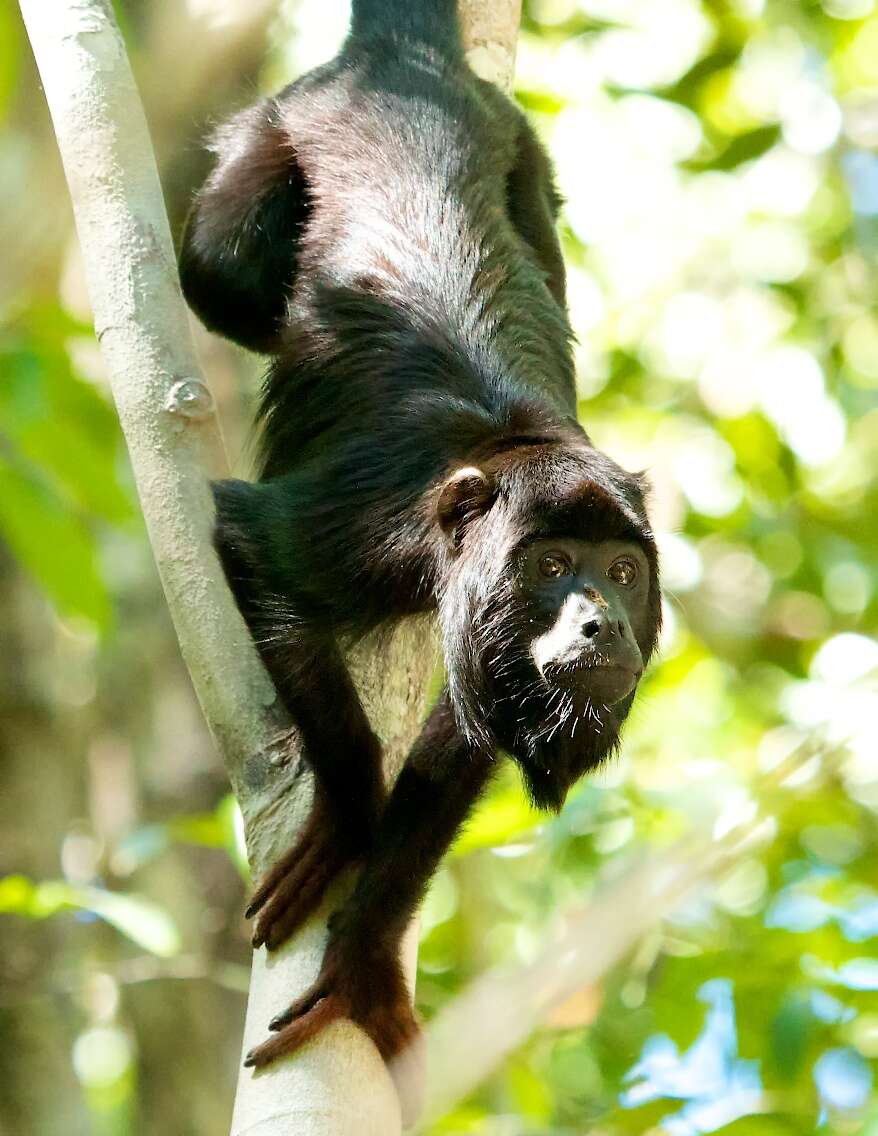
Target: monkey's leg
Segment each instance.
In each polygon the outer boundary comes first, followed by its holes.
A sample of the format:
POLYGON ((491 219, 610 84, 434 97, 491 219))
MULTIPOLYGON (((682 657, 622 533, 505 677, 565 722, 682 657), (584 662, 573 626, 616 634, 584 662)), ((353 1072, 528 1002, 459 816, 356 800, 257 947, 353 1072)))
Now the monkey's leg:
MULTIPOLYGON (((519 235, 531 249, 536 262, 545 273, 547 286, 563 311, 566 304, 565 268, 556 227, 561 198, 555 186, 554 175, 549 157, 530 124, 521 113, 515 110, 517 132, 515 157, 507 175, 506 193, 509 218, 519 235)), ((510 104, 492 83, 482 83, 481 88, 484 96, 504 118, 510 115, 510 104)))
POLYGON ((399 960, 400 940, 440 859, 487 782, 493 767, 492 755, 474 751, 459 733, 446 693, 432 711, 392 791, 354 893, 346 905, 331 919, 329 940, 319 976, 308 992, 272 1021, 269 1027, 280 1032, 247 1055, 246 1065, 261 1066, 298 1048, 333 1020, 348 1016, 368 1033, 385 1059, 389 1059, 416 1041, 419 1032, 399 960))
POLYGON ((288 642, 261 644, 259 649, 280 696, 298 727, 304 754, 315 774, 315 795, 313 809, 296 844, 269 872, 252 897, 247 910, 248 917, 259 913, 252 943, 274 949, 282 944, 318 906, 329 884, 343 868, 364 856, 372 841, 385 798, 379 738, 373 732, 336 644, 329 637, 300 633, 288 642))

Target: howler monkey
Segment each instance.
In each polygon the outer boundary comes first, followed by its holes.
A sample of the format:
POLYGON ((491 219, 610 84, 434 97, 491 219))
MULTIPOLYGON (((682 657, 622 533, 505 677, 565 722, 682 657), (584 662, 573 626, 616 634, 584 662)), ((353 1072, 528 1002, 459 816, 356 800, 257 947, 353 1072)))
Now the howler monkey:
POLYGON ((399 940, 437 863, 490 776, 498 749, 514 757, 536 804, 558 810, 570 785, 613 751, 660 626, 657 550, 644 507, 645 483, 595 448, 577 423, 563 261, 554 227, 558 203, 548 158, 523 116, 502 93, 470 72, 462 53, 454 0, 354 0, 351 31, 338 58, 228 121, 212 138, 216 164, 197 197, 184 238, 180 270, 187 300, 208 327, 271 358, 261 407, 262 463, 258 484, 229 480, 215 484, 216 545, 231 586, 278 691, 295 721, 316 780, 315 804, 302 836, 256 891, 248 912, 258 915, 254 942, 275 949, 303 923, 339 869, 355 861, 362 867, 353 895, 333 919, 323 967, 312 989, 269 1024, 275 1034, 246 1058, 257 1067, 293 1050, 335 1018, 349 1016, 364 1028, 387 1060, 417 1033, 398 959, 399 940), (412 613, 438 612, 448 680, 389 796, 382 781, 380 748, 344 664, 342 650, 354 637, 412 613))

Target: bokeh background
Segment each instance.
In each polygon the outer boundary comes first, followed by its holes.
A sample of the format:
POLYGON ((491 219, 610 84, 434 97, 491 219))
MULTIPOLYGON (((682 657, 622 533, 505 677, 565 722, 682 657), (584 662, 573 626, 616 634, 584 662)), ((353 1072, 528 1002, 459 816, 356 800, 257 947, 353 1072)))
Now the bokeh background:
MULTIPOLYGON (((563 221, 583 423, 617 460, 651 471, 667 589, 666 638, 615 765, 575 791, 559 819, 532 814, 511 771, 489 796, 434 883, 424 912, 418 993, 425 1018, 450 1002, 472 976, 496 962, 526 963, 542 950, 563 914, 628 865, 654 856, 691 829, 718 834, 758 821, 763 840, 654 928, 600 983, 585 986, 431 1132, 519 1136, 878 1134, 874 1078, 878 1047, 878 642, 878 10, 867 0, 528 0, 520 43, 516 92, 553 151, 567 204, 563 221)), ((92 329, 68 199, 41 91, 15 4, 0 0, 0 787, 0 1131, 18 1136, 199 1136, 228 1130, 250 958, 241 910, 246 881, 235 808, 195 703, 162 600, 92 329)), ((333 54, 347 22, 344 0, 121 0, 116 4, 146 105, 175 232, 206 164, 199 142, 210 123, 333 54)), ((246 472, 246 439, 260 362, 201 334, 201 345, 239 470, 246 472)))

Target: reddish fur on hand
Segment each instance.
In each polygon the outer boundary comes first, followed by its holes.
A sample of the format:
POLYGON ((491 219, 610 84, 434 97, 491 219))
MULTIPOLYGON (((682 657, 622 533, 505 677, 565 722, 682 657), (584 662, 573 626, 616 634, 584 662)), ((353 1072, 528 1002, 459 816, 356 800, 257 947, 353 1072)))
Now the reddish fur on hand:
POLYGON ((335 878, 353 859, 352 853, 346 850, 338 836, 331 814, 317 801, 297 842, 269 872, 254 894, 245 912, 247 918, 259 915, 252 939, 254 949, 264 944, 270 950, 275 950, 295 933, 320 904, 329 886, 335 878))
POLYGON ((295 1052, 334 1021, 347 1018, 358 1024, 371 1039, 390 1068, 405 1116, 410 1119, 418 1112, 423 1077, 423 1061, 420 1030, 410 1003, 395 946, 388 944, 363 948, 352 943, 329 942, 319 976, 309 989, 286 1010, 272 1021, 269 1028, 278 1032, 247 1054, 245 1066, 262 1068, 278 1058, 295 1052))

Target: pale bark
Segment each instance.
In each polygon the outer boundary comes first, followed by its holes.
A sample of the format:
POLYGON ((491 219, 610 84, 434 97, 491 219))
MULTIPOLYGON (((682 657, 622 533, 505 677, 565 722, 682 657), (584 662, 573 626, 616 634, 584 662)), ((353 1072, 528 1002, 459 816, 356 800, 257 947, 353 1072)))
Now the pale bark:
MULTIPOLYGON (((185 661, 244 815, 249 858, 257 876, 294 835, 310 796, 309 779, 290 740, 289 727, 225 583, 211 544, 212 506, 207 477, 225 475, 226 460, 212 397, 196 359, 147 127, 124 47, 108 0, 19 0, 43 83, 74 207, 95 324, 129 450, 152 546, 185 661)), ((294 1058, 277 1063, 257 1075, 242 1069, 232 1129, 237 1136, 392 1136, 401 1128, 396 1097, 382 1061, 367 1038, 349 1023, 338 1023, 294 1058)), ((414 738, 422 716, 426 684, 435 662, 434 637, 428 626, 407 627, 381 655, 366 646, 354 663, 364 701, 396 767, 414 738)), ((316 917, 286 949, 269 958, 264 950, 255 951, 245 1033, 245 1048, 264 1038, 268 1019, 308 984, 320 964, 326 919, 316 917)), ((519 6, 506 0, 486 1, 464 6, 466 36, 473 63, 482 74, 509 85, 519 6), (497 8, 498 20, 484 23, 485 12, 497 8)))
POLYGON ((521 0, 457 0, 467 59, 471 67, 479 76, 508 90, 512 85, 515 62, 516 47, 521 11, 521 0))

